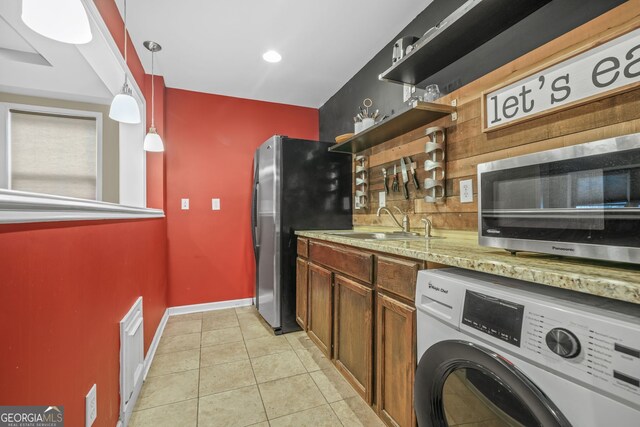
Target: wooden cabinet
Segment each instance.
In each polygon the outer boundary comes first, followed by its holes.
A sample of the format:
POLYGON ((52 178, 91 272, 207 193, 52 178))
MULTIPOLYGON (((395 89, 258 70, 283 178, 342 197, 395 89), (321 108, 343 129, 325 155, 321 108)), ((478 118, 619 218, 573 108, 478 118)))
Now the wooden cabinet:
POLYGON ((331 359, 344 377, 377 412, 380 418, 389 426, 415 427, 416 423, 413 401, 413 394, 416 363, 416 311, 413 303, 418 270, 440 266, 419 260, 404 258, 322 241, 298 239, 297 301, 297 320, 317 346, 331 359))
POLYGON ((331 358, 332 354, 333 332, 332 322, 333 308, 333 273, 329 270, 309 262, 308 269, 308 298, 307 327, 309 336, 327 357, 331 358))
POLYGON ((365 283, 373 283, 373 254, 350 248, 322 242, 310 241, 308 247, 309 259, 314 263, 323 265, 335 271, 340 272, 357 279, 365 283))
POLYGON ((377 256, 376 267, 377 274, 376 279, 377 288, 412 301, 415 297, 417 274, 419 270, 424 268, 424 262, 417 260, 409 260, 384 256, 377 256))
POLYGON ((308 263, 304 258, 297 258, 296 273, 296 320, 297 322, 303 330, 307 330, 307 323, 308 279, 308 263))
POLYGON ((308 258, 308 239, 301 238, 297 238, 297 252, 298 256, 306 258, 308 258))
POLYGON ((336 367, 367 402, 372 404, 373 392, 372 388, 373 380, 373 288, 364 285, 336 274, 334 280, 334 357, 336 367))
POLYGON ((379 292, 377 298, 376 351, 377 362, 376 373, 376 399, 379 415, 389 426, 414 426, 416 422, 413 406, 413 392, 416 364, 416 321, 415 308, 379 292))

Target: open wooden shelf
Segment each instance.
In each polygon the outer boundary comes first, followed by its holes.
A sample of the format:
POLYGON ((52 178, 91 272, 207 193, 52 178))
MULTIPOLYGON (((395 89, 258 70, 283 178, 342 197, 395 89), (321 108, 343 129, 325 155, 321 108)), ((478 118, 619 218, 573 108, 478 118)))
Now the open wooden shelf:
POLYGON ((444 20, 436 27, 427 32, 419 41, 415 43, 412 51, 388 69, 379 75, 379 79, 384 81, 417 85, 436 73, 517 23, 549 2, 551 0, 469 0, 444 20))
POLYGON ((357 153, 378 145, 450 114, 456 111, 455 107, 449 105, 415 101, 412 107, 394 115, 371 127, 358 133, 348 140, 344 142, 330 147, 329 151, 348 153, 357 153))

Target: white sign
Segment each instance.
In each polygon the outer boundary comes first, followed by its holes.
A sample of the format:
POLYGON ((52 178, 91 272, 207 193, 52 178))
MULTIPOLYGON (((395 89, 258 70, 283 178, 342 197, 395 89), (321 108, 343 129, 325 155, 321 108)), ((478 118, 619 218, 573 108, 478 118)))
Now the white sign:
POLYGON ((640 29, 636 29, 604 44, 509 85, 483 95, 485 117, 484 130, 487 131, 550 110, 577 103, 640 81, 640 29))

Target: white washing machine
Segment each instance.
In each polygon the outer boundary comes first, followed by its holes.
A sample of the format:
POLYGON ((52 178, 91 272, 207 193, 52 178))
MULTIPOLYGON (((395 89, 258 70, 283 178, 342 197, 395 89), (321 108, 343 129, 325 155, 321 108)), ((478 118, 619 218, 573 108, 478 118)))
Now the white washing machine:
POLYGON ((640 427, 640 306, 506 278, 453 268, 419 272, 416 292, 418 365, 415 384, 415 408, 420 427, 468 426, 613 427, 640 427))

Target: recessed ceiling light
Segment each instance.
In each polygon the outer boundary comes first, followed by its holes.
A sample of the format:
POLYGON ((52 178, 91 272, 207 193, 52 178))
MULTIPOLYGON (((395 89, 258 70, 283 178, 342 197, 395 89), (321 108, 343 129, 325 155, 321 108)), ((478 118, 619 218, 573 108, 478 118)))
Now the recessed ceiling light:
POLYGON ((276 63, 281 61, 282 57, 279 53, 273 50, 269 50, 263 54, 263 59, 268 62, 272 63, 276 63))

